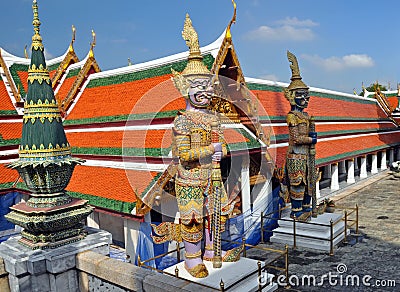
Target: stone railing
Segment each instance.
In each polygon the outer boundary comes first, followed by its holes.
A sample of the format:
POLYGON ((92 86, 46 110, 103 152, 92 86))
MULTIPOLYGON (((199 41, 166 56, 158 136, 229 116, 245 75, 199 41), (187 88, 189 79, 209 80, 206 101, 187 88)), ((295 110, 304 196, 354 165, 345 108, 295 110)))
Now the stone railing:
MULTIPOLYGON (((19 291, 55 291, 62 292, 77 291, 77 285, 69 282, 76 281, 79 287, 79 291, 166 291, 216 291, 198 285, 188 281, 164 274, 159 273, 108 257, 90 250, 76 254, 76 267, 68 270, 69 276, 67 281, 62 285, 61 281, 56 280, 54 285, 43 283, 35 285, 34 283, 17 283, 20 281, 13 281, 9 282, 9 273, 6 271, 3 259, 0 258, 0 292, 19 291), (45 286, 48 289, 42 290, 45 286)), ((28 276, 24 276, 26 282, 32 282, 37 277, 28 276)), ((40 277, 44 282, 46 277, 40 277)))
MULTIPOLYGON (((91 251, 88 251, 77 254, 76 259, 76 268, 78 272, 79 286, 79 291, 114 291, 114 289, 121 291, 195 291, 208 291, 208 289, 191 282, 164 274, 159 273, 136 266, 132 264, 119 261, 91 251)), ((209 291, 216 291, 210 288, 209 291)))

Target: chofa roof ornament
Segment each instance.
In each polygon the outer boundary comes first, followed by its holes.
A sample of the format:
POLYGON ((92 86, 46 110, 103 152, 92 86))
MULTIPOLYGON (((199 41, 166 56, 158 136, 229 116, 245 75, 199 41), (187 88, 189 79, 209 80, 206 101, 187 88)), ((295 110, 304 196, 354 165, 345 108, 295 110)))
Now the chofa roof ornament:
POLYGON ((295 105, 294 98, 294 94, 292 93, 298 89, 303 89, 308 90, 309 88, 302 80, 297 59, 295 55, 289 51, 287 51, 287 57, 290 63, 290 68, 292 72, 291 82, 287 88, 284 88, 285 96, 289 101, 291 105, 295 105))

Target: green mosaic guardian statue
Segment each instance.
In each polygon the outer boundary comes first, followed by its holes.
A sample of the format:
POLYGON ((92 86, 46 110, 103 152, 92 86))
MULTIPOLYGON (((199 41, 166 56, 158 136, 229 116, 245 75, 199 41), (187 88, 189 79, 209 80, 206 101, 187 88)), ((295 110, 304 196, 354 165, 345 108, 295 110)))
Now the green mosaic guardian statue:
POLYGON ((283 90, 286 98, 290 103, 291 109, 287 116, 287 122, 289 129, 289 142, 286 159, 286 182, 291 204, 291 218, 301 221, 305 221, 309 220, 312 214, 312 199, 314 196, 313 206, 315 202, 315 145, 317 141, 317 136, 313 119, 303 110, 307 108, 309 101, 309 87, 302 81, 296 56, 288 51, 287 55, 292 73, 291 82, 288 87, 283 90))

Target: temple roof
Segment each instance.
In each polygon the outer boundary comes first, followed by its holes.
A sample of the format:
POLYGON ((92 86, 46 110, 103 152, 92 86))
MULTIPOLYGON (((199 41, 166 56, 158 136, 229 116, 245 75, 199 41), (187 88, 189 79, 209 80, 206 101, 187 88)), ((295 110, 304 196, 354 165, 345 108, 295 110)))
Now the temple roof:
MULTIPOLYGON (((174 117, 185 108, 185 103, 171 82, 171 68, 180 72, 186 67, 188 51, 138 64, 101 72, 93 55, 88 54, 81 62, 68 49, 64 55, 47 61, 50 77, 55 77, 52 84, 59 106, 64 102, 63 126, 72 151, 76 157, 87 159, 85 166, 77 166, 67 189, 73 196, 88 199, 90 204, 122 213, 132 213, 138 195, 142 196, 151 189, 167 167, 172 158, 171 151, 171 131, 174 117), (135 177, 135 181, 130 181, 129 177, 135 177)), ((310 87, 311 98, 307 112, 315 117, 318 136, 316 161, 319 166, 400 145, 398 125, 391 119, 375 98, 357 96, 334 91, 310 87)), ((200 49, 206 66, 215 73, 232 79, 235 85, 250 89, 256 99, 247 112, 235 111, 239 116, 239 121, 224 124, 224 134, 232 156, 244 149, 263 151, 267 144, 258 137, 256 128, 244 124, 243 119, 249 116, 264 130, 264 135, 272 140, 268 148, 275 157, 277 167, 282 166, 289 136, 285 118, 290 108, 282 90, 289 84, 245 77, 233 44, 229 26, 215 42, 200 49)), ((17 172, 5 169, 3 165, 18 158, 17 150, 21 135, 22 123, 21 110, 18 117, 15 96, 8 90, 2 72, 0 83, 0 187, 10 187, 18 178, 17 172)), ((1 50, 5 67, 9 72, 16 90, 20 85, 20 95, 25 98, 30 59, 20 58, 1 50)), ((233 99, 237 98, 236 102, 243 102, 240 96, 232 95, 233 99)), ((22 181, 15 185, 24 190, 22 181)))

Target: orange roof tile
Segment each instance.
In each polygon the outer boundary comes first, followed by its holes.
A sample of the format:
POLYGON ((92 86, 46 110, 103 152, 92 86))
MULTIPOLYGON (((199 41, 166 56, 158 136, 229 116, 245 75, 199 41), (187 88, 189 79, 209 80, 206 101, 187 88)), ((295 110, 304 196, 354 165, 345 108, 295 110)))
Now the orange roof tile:
POLYGON ((15 182, 18 178, 19 177, 19 173, 16 170, 7 168, 6 169, 5 164, 0 164, 0 184, 15 182))
POLYGON ((360 117, 365 118, 375 118, 386 117, 382 110, 374 103, 367 104, 349 101, 337 100, 332 99, 328 98, 318 97, 311 97, 310 102, 308 109, 308 113, 320 116, 360 117))
POLYGON ((249 139, 245 137, 234 129, 224 129, 223 133, 225 141, 229 144, 240 143, 244 142, 245 143, 249 141, 249 139))
MULTIPOLYGON (((348 101, 321 97, 317 96, 311 96, 309 105, 307 111, 310 115, 333 117, 350 117, 375 118, 386 117, 380 108, 374 103, 361 103, 349 100, 348 101), (337 111, 339 107, 341 111, 337 111)), ((257 96, 263 108, 267 112, 269 116, 286 116, 290 109, 290 105, 282 92, 255 90, 251 91, 257 96)), ((261 108, 259 110, 259 114, 264 115, 261 108)))
POLYGON ((387 99, 392 111, 398 107, 399 105, 399 97, 395 96, 391 97, 388 97, 387 99))
MULTIPOLYGON (((374 129, 378 130, 383 128, 386 129, 393 128, 397 128, 393 123, 389 123, 381 124, 377 122, 359 123, 353 123, 349 122, 347 123, 321 124, 317 124, 316 127, 317 132, 322 133, 326 132, 339 131, 347 131, 352 130, 356 131, 369 130, 374 130, 374 129)), ((274 128, 275 134, 288 134, 288 128, 284 126, 278 126, 274 128)))
POLYGON ((15 110, 15 108, 12 103, 7 91, 5 85, 3 81, 0 81, 0 110, 15 110))
POLYGON ((159 130, 132 130, 126 131, 88 132, 67 132, 67 138, 70 144, 75 147, 116 147, 121 148, 122 146, 126 147, 141 148, 167 148, 171 146, 172 136, 171 128, 167 130, 161 129, 159 130))
POLYGON ((258 108, 258 112, 261 116, 265 114, 265 110, 269 116, 279 116, 286 115, 290 110, 290 105, 284 96, 283 92, 264 91, 256 90, 251 91, 256 95, 261 104, 262 108, 260 107, 258 108))
MULTIPOLYGON (((67 132, 67 138, 70 144, 74 147, 87 147, 110 148, 161 148, 165 149, 171 147, 172 141, 172 129, 159 129, 157 130, 140 130, 91 132, 67 132)), ((233 129, 224 129, 224 138, 228 144, 241 143, 249 142, 249 139, 245 137, 240 133, 233 129)))
POLYGON ((79 165, 75 169, 71 180, 66 189, 69 191, 101 197, 126 202, 135 202, 136 198, 135 191, 142 193, 148 186, 153 179, 157 174, 156 172, 128 170, 104 167, 98 167, 79 165))
POLYGON ((57 71, 56 69, 54 70, 49 71, 49 76, 51 80, 57 71))
POLYGON ((21 123, 0 123, 0 134, 3 139, 6 140, 21 138, 22 132, 22 125, 23 127, 22 120, 21 119, 21 123))
POLYGON ((18 75, 24 90, 26 93, 28 90, 28 82, 27 80, 28 76, 28 72, 26 71, 18 71, 18 75))
POLYGON ((61 85, 56 95, 57 101, 60 102, 64 100, 72 87, 73 84, 77 77, 77 75, 65 79, 61 85))
POLYGON ((378 130, 382 128, 386 129, 391 128, 396 128, 396 127, 393 123, 387 124, 380 124, 376 122, 370 123, 360 123, 354 124, 356 123, 335 124, 317 124, 316 127, 317 132, 339 131, 350 130, 371 130, 376 129, 378 130))
POLYGON ((107 116, 114 116, 134 114, 153 113, 170 110, 184 109, 185 105, 184 99, 180 97, 179 93, 175 88, 171 82, 163 82, 170 79, 170 75, 162 75, 164 76, 150 78, 141 80, 105 86, 101 86, 85 89, 82 95, 70 114, 67 118, 69 120, 107 116), (152 89, 151 93, 148 92, 152 89))
MULTIPOLYGON (((373 149, 378 147, 386 148, 388 144, 395 144, 400 142, 400 133, 390 133, 386 134, 378 134, 365 136, 351 137, 343 139, 323 141, 320 139, 316 145, 316 159, 322 159, 329 158, 333 161, 335 160, 334 156, 341 155, 345 155, 345 157, 347 152, 351 156, 357 156, 362 155, 359 153, 365 153, 373 151, 373 149)), ((276 164, 278 167, 282 166, 286 158, 287 146, 283 147, 276 148, 277 152, 276 157, 276 164)))
POLYGON ((316 145, 316 159, 319 159, 352 152, 359 151, 371 151, 372 148, 381 146, 386 148, 388 144, 399 143, 400 135, 399 133, 396 134, 388 134, 372 135, 355 137, 344 139, 324 141, 318 142, 316 145))

